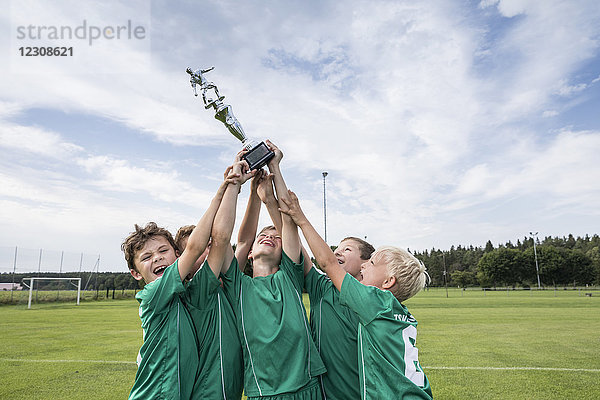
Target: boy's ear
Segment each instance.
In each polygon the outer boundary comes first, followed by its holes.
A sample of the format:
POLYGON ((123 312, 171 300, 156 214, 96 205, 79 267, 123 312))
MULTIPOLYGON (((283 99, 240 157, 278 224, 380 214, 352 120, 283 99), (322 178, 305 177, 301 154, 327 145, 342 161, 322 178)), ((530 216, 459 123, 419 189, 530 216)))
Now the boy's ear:
POLYGON ((251 260, 252 258, 252 250, 250 250, 248 254, 247 259, 251 260))
POLYGON ((131 274, 134 278, 135 279, 139 281, 143 279, 141 274, 136 270, 134 269, 130 269, 130 272, 131 274))
POLYGON ((176 257, 178 257, 182 254, 181 253, 180 251, 176 249, 175 251, 176 257))
POLYGON ((396 281, 396 277, 392 275, 393 276, 389 276, 382 284, 382 288, 386 290, 388 290, 395 285, 396 281))

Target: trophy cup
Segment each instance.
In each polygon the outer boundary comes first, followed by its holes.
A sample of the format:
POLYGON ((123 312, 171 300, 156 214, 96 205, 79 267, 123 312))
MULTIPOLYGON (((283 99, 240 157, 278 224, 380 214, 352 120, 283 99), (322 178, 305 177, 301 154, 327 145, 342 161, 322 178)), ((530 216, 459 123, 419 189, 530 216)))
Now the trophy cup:
POLYGON ((268 148, 264 142, 257 143, 247 138, 241 125, 233 113, 231 106, 223 103, 225 96, 221 96, 216 85, 205 78, 204 74, 214 69, 214 68, 192 70, 189 66, 186 71, 190 76, 190 82, 195 94, 193 95, 198 96, 197 89, 198 84, 202 92, 202 98, 205 105, 205 109, 214 108, 215 112, 215 118, 224 123, 227 128, 235 137, 241 141, 244 147, 248 151, 242 158, 247 161, 251 170, 262 168, 270 160, 274 157, 274 152, 268 148), (211 97, 213 93, 215 97, 211 97))

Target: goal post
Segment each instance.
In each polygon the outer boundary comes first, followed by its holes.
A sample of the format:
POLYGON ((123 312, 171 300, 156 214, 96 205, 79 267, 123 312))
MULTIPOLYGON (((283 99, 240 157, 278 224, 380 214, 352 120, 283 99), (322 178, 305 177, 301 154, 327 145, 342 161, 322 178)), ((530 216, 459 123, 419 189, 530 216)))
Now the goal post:
POLYGON ((30 284, 29 285, 29 290, 28 309, 32 308, 31 307, 32 299, 34 284, 36 280, 58 280, 77 281, 77 293, 76 304, 78 305, 80 304, 81 282, 81 278, 69 278, 65 277, 61 278, 37 277, 32 277, 30 278, 23 278, 23 281, 29 280, 30 284))

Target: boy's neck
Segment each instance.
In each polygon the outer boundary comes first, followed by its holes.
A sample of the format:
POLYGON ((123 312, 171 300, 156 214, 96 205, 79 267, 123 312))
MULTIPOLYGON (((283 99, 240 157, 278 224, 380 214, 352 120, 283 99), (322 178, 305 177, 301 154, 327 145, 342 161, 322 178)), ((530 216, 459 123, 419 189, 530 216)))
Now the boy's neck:
POLYGON ((276 264, 267 260, 261 259, 263 258, 253 259, 253 277, 268 276, 275 273, 279 270, 279 266, 276 264))

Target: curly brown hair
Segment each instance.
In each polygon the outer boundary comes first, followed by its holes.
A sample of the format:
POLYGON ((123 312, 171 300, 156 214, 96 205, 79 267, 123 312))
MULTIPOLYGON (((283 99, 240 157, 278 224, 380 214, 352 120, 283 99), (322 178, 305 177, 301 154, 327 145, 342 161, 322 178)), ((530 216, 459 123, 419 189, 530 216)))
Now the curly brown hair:
POLYGON ((121 245, 121 248, 124 253, 129 269, 132 270, 138 271, 135 264, 135 254, 140 251, 149 240, 157 236, 162 236, 168 241, 177 253, 179 250, 177 245, 173 238, 172 234, 165 228, 158 227, 155 222, 149 222, 143 228, 136 224, 135 225, 135 231, 130 233, 121 245))

